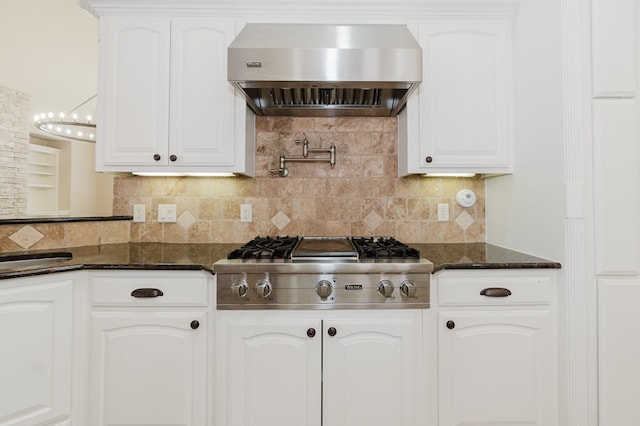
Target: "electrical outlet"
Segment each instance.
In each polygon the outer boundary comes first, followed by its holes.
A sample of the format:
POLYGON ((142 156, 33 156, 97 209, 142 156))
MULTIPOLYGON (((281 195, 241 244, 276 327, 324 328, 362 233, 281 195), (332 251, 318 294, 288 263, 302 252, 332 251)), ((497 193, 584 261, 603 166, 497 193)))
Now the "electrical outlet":
POLYGON ((437 205, 437 211, 438 221, 449 221, 449 205, 446 203, 440 203, 438 204, 437 205))
POLYGON ((143 204, 135 204, 133 207, 133 222, 145 222, 145 205, 143 204))
POLYGON ((240 207, 240 220, 241 222, 245 222, 247 223, 252 222, 252 205, 248 204, 242 204, 240 207))
POLYGON ((176 211, 177 209, 175 204, 158 204, 158 222, 176 222, 176 211))

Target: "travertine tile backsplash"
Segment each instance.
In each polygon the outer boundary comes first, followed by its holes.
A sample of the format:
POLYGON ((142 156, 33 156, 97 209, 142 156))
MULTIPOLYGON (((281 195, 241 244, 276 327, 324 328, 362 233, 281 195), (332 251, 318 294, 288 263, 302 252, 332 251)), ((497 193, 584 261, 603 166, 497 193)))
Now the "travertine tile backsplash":
MULTIPOLYGON (((482 242, 485 236, 484 183, 481 178, 427 178, 416 176, 397 178, 397 120, 393 118, 318 118, 258 117, 256 123, 256 178, 141 177, 123 176, 116 178, 114 186, 114 215, 132 215, 133 204, 145 204, 146 223, 131 223, 131 242, 245 242, 258 235, 312 235, 325 236, 364 235, 393 236, 405 242, 482 242), (332 169, 328 162, 306 163, 288 163, 289 177, 281 177, 269 173, 269 169, 277 167, 279 155, 283 152, 286 157, 302 157, 302 145, 296 143, 305 134, 311 147, 328 148, 332 143, 337 147, 336 166, 332 169), (157 204, 177 204, 177 223, 157 223, 157 204), (457 193, 462 188, 473 189, 477 196, 477 203, 471 208, 461 209, 454 200, 457 193), (449 203, 451 221, 439 222, 436 215, 438 203, 449 203), (253 223, 240 223, 240 204, 252 204, 253 223)), ((309 157, 327 157, 325 153, 310 153, 309 157)))
MULTIPOLYGON (((257 122, 256 177, 205 178, 197 177, 152 177, 118 176, 114 185, 114 215, 132 215, 134 204, 145 204, 146 220, 143 224, 124 221, 17 224, 0 226, 0 252, 45 249, 126 242, 207 243, 245 243, 257 235, 350 236, 392 236, 406 243, 485 242, 485 214, 484 181, 480 178, 426 178, 419 176, 397 178, 397 131, 395 118, 320 118, 258 117, 257 122), (269 173, 269 169, 276 167, 281 153, 288 157, 302 158, 302 145, 296 143, 305 134, 311 147, 327 148, 333 143, 337 149, 337 162, 333 170, 328 162, 287 164, 290 176, 282 177, 269 173), (157 223, 158 204, 177 204, 177 223, 157 223), (458 191, 465 188, 473 189, 478 200, 472 208, 460 208, 454 200, 458 191), (240 204, 251 204, 253 213, 253 223, 240 223, 240 204), (438 203, 448 203, 450 211, 450 220, 444 223, 437 220, 438 203)), ((308 155, 326 157, 323 152, 308 155)))

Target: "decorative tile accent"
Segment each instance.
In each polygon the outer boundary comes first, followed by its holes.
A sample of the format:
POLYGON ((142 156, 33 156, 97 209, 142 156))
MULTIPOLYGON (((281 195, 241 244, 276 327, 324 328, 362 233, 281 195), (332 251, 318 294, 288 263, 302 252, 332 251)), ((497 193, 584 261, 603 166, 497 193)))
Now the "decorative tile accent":
POLYGON ((185 210, 177 219, 177 224, 183 228, 186 229, 190 228, 197 220, 197 219, 189 210, 185 210))
POLYGON ((34 228, 28 225, 21 228, 21 229, 9 236, 9 240, 10 239, 21 247, 26 249, 32 246, 46 236, 44 235, 34 228))
POLYGON ((287 226, 291 221, 289 217, 281 211, 277 211, 279 212, 271 218, 271 222, 280 230, 281 230, 287 226))
POLYGON ((470 226, 473 224, 474 220, 466 211, 463 211, 455 220, 456 223, 464 230, 465 230, 470 226))
POLYGON ((364 218, 364 223, 368 226, 370 230, 374 231, 383 223, 383 219, 376 212, 372 211, 364 218))

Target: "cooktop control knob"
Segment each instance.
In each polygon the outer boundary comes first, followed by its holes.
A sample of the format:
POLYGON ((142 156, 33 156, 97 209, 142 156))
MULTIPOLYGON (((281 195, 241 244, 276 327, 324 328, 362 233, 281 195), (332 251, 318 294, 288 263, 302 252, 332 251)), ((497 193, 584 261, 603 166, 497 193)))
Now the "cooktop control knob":
POLYGON ((261 279, 256 282, 255 287, 255 291, 258 297, 263 299, 268 297, 271 295, 272 291, 272 286, 269 280, 267 279, 261 279))
POLYGON ((378 293, 387 298, 391 297, 393 293, 394 289, 394 287, 393 283, 389 280, 384 279, 380 281, 379 280, 377 288, 378 292, 378 293))
POLYGON ((402 295, 403 296, 412 298, 416 296, 416 287, 415 282, 414 282, 410 280, 405 280, 401 283, 400 287, 400 291, 402 295))
POLYGON ((316 285, 316 292, 321 299, 325 299, 331 295, 333 291, 333 286, 331 282, 327 280, 320 280, 316 285))
POLYGON ((239 280, 234 281, 231 286, 231 291, 233 296, 241 298, 245 297, 248 291, 248 286, 247 282, 243 279, 239 279, 239 280))

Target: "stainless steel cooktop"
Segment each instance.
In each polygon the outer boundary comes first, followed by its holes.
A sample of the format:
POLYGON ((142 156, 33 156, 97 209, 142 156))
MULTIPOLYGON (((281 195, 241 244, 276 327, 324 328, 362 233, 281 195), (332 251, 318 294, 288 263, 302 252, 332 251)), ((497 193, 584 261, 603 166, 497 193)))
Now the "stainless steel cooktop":
POLYGON ((434 266, 430 261, 420 258, 419 252, 408 245, 389 237, 346 237, 342 238, 312 237, 258 237, 228 254, 228 258, 214 263, 213 269, 217 277, 218 309, 326 309, 429 308, 429 278, 434 266))

